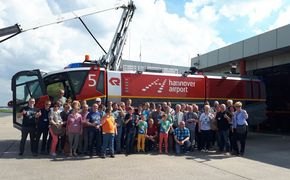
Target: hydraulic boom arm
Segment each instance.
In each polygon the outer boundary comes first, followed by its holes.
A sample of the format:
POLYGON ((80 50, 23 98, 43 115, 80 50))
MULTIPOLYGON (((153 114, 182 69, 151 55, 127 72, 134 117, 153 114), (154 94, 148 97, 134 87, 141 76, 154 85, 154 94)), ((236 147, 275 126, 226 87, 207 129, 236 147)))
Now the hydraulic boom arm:
POLYGON ((108 53, 102 57, 101 61, 101 65, 111 70, 119 70, 123 48, 127 37, 128 29, 129 25, 134 14, 134 12, 136 8, 132 0, 127 4, 129 5, 120 7, 124 9, 119 23, 115 34, 110 47, 108 53))

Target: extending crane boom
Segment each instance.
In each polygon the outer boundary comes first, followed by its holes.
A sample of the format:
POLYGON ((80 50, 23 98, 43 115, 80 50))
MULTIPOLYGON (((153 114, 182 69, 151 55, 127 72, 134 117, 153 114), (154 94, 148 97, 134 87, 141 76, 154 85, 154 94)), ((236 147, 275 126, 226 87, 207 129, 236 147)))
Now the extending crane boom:
POLYGON ((122 58, 121 59, 123 49, 126 41, 129 25, 133 17, 136 8, 132 0, 130 0, 128 5, 123 5, 101 10, 94 8, 89 8, 81 10, 71 12, 63 14, 56 19, 48 19, 42 22, 45 23, 39 23, 25 27, 16 24, 12 26, 0 29, 0 37, 11 35, 4 39, 0 40, 0 43, 13 37, 23 32, 36 29, 47 26, 75 19, 79 19, 94 39, 102 49, 105 54, 102 57, 98 63, 102 66, 108 69, 113 70, 119 70, 120 63, 122 58), (81 18, 81 17, 90 15, 110 10, 114 9, 118 9, 123 8, 123 12, 110 46, 110 47, 107 53, 97 40, 95 38, 84 23, 81 18))
POLYGON ((123 6, 121 7, 125 10, 123 12, 119 23, 115 34, 108 52, 106 55, 102 57, 101 61, 101 65, 105 66, 107 69, 114 70, 119 70, 123 48, 126 41, 129 25, 134 14, 134 12, 136 8, 132 0, 130 0, 130 1, 127 6, 123 6))
POLYGON ((15 25, 3 28, 0 29, 0 37, 2 37, 10 35, 10 36, 4 39, 0 40, 0 43, 5 41, 9 39, 14 36, 26 31, 33 30, 43 27, 51 25, 60 23, 71 20, 90 15, 107 11, 115 9, 123 8, 125 6, 123 5, 119 5, 114 7, 100 10, 101 9, 95 8, 97 7, 83 9, 66 13, 62 14, 56 18, 54 17, 55 18, 43 19, 41 23, 37 22, 33 23, 29 25, 23 25, 15 24, 15 25))

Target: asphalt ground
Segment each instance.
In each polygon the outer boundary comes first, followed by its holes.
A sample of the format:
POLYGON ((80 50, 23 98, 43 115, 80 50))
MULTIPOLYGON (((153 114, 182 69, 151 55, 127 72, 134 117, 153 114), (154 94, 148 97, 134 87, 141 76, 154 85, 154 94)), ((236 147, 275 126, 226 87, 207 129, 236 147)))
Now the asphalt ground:
POLYGON ((64 156, 60 156, 54 160, 49 156, 41 155, 33 157, 30 152, 30 146, 27 142, 25 152, 23 157, 18 157, 19 142, 21 134, 19 130, 12 127, 12 118, 10 114, 0 114, 0 180, 13 179, 13 180, 24 179, 35 180, 44 179, 123 179, 129 180, 144 179, 149 180, 154 179, 163 180, 174 179, 183 180, 187 179, 216 180, 224 180, 229 179, 234 180, 239 179, 268 180, 290 180, 290 137, 286 136, 254 133, 249 133, 247 142, 245 155, 242 157, 232 156, 228 156, 214 152, 192 152, 184 156, 149 154, 137 154, 126 156, 122 154, 117 156, 113 159, 111 158, 101 159, 96 157, 90 158, 87 156, 83 156, 72 158, 64 156))

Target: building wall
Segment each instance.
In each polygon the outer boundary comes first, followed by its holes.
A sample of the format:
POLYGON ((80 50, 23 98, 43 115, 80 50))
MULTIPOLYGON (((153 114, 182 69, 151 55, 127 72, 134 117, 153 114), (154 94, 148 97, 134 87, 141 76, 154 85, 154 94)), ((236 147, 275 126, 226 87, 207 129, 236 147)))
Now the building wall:
POLYGON ((163 73, 167 73, 180 74, 184 73, 184 72, 189 70, 189 67, 181 66, 168 65, 164 64, 152 63, 136 61, 124 60, 122 60, 120 65, 120 69, 124 71, 141 71, 152 70, 159 71, 163 73))
POLYGON ((290 25, 286 25, 286 26, 275 29, 259 35, 233 44, 210 52, 196 57, 192 58, 191 65, 197 67, 198 69, 211 71, 215 69, 219 70, 221 65, 227 67, 232 63, 236 63, 239 67, 239 61, 242 59, 246 61, 246 71, 263 68, 289 63, 290 55, 290 40, 289 36, 290 32, 290 25))

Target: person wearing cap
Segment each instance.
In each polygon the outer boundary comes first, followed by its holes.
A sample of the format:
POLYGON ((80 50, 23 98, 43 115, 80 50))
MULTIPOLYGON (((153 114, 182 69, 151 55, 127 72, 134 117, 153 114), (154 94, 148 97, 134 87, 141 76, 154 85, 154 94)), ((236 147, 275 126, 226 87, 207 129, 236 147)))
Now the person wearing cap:
POLYGON ((98 107, 101 103, 101 98, 96 98, 95 101, 96 104, 98 104, 98 107))

